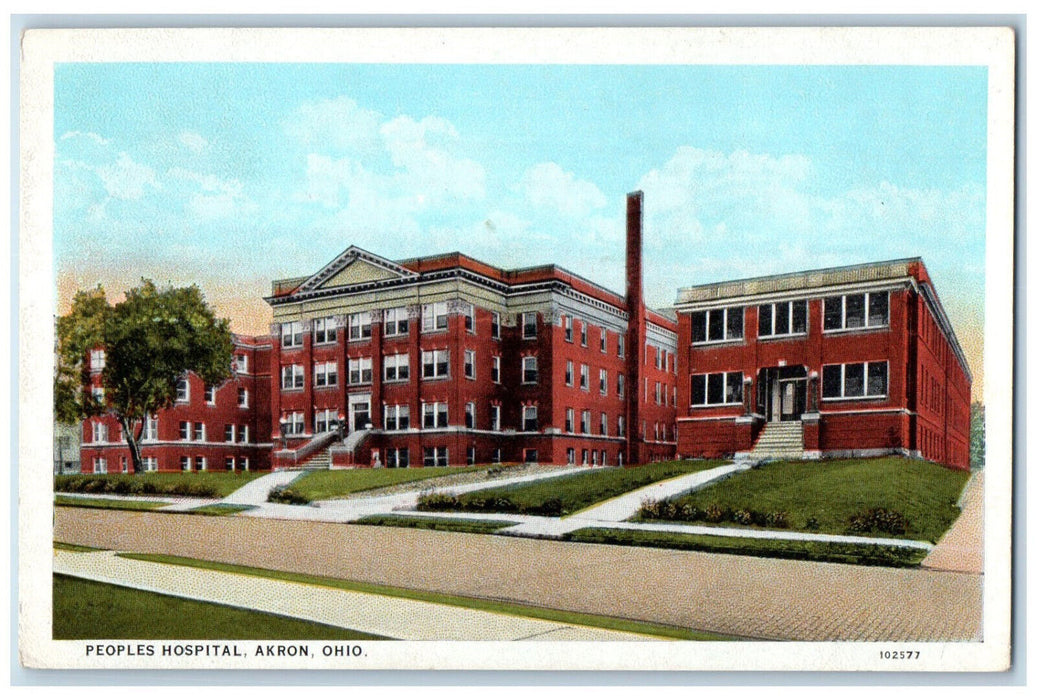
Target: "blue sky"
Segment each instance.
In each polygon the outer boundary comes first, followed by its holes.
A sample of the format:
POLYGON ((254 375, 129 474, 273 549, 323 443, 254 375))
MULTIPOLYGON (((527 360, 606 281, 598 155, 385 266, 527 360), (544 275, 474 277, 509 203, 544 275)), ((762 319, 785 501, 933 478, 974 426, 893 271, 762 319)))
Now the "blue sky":
POLYGON ((646 192, 645 281, 649 304, 672 305, 678 287, 723 279, 917 255, 924 257, 976 371, 982 348, 986 157, 986 70, 969 67, 558 66, 235 64, 59 64, 55 76, 55 264, 61 305, 74 288, 102 283, 115 293, 143 276, 176 283, 197 281, 240 331, 261 332, 268 321, 261 297, 272 278, 310 274, 352 243, 392 259, 457 250, 505 267, 554 262, 622 292, 624 194, 639 188, 646 192))

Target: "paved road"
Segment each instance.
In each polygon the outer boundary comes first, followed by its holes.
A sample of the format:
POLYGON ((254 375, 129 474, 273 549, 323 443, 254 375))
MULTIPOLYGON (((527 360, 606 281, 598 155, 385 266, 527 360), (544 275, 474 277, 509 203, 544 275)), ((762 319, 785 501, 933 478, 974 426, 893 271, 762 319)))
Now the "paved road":
POLYGON ((701 553, 316 522, 268 520, 252 518, 202 518, 186 515, 56 507, 55 540, 124 551, 155 552, 476 597, 504 599, 545 607, 630 618, 759 639, 944 641, 977 640, 981 634, 981 575, 914 569, 891 569, 701 553))
POLYGON ((432 603, 223 572, 128 559, 109 551, 84 553, 56 550, 54 572, 195 600, 199 600, 307 620, 396 639, 419 641, 452 640, 485 641, 513 641, 534 639, 544 641, 653 641, 654 637, 432 603))

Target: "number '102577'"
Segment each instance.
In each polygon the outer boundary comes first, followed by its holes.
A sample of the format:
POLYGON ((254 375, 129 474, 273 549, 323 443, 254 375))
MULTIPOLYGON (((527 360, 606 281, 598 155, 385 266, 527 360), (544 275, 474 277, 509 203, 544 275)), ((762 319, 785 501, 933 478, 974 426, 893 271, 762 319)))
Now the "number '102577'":
POLYGON ((920 658, 920 651, 914 650, 882 650, 880 653, 880 658, 884 660, 900 660, 898 659, 912 660, 920 658))

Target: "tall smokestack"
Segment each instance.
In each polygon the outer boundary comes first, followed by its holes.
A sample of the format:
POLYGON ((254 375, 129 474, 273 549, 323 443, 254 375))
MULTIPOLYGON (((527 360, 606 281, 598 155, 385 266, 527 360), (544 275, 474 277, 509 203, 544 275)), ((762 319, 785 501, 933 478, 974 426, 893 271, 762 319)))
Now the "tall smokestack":
POLYGON ((627 430, 627 459, 630 464, 643 462, 641 453, 642 437, 641 432, 642 370, 646 324, 646 315, 643 299, 642 254, 643 192, 637 191, 627 195, 626 252, 626 299, 629 318, 627 333, 627 375, 629 379, 627 402, 629 424, 627 430))

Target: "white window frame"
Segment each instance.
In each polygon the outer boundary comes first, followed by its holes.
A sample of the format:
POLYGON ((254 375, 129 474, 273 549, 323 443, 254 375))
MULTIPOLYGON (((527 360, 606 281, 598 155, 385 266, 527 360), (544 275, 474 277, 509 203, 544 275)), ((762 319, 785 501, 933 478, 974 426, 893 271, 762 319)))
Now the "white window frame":
POLYGON ((607 340, 608 332, 606 328, 602 327, 600 337, 600 352, 606 355, 607 351, 607 340))
POLYGON ((348 385, 353 386, 364 385, 372 383, 373 379, 373 363, 371 357, 357 357, 355 358, 348 358, 348 385))
POLYGON ((190 403, 190 381, 185 377, 178 379, 176 390, 176 394, 175 399, 176 403, 190 403))
POLYGON ((583 348, 588 346, 588 328, 589 324, 585 321, 581 321, 580 326, 580 344, 583 348))
POLYGON ((533 355, 527 355, 522 357, 522 385, 533 385, 539 383, 539 375, 537 357, 533 355))
POLYGON ((449 407, 447 402, 422 402, 422 421, 421 425, 423 429, 432 429, 445 428, 449 426, 449 407))
POLYGON ((889 362, 884 360, 866 361, 829 364, 823 366, 822 371, 821 397, 823 401, 879 400, 888 398, 889 392, 889 362), (863 393, 859 395, 846 395, 846 367, 852 365, 863 365, 863 393), (839 367, 840 375, 840 392, 838 396, 825 395, 824 376, 827 369, 839 367), (869 393, 869 386, 872 369, 872 365, 885 365, 885 384, 883 393, 879 394, 869 393))
POLYGON ((313 339, 314 345, 321 345, 332 344, 337 341, 337 322, 335 316, 314 318, 313 339))
POLYGON ((464 374, 467 379, 476 379, 476 354, 475 350, 470 350, 466 349, 464 352, 464 374))
POLYGON ((225 424, 224 438, 224 442, 232 444, 237 442, 236 437, 237 426, 234 424, 225 424))
POLYGON ((585 364, 580 364, 580 389, 584 391, 589 391, 589 365, 585 364))
POLYGON ((142 458, 145 473, 146 472, 154 472, 158 471, 158 461, 157 457, 153 456, 147 456, 142 458))
POLYGON ((599 369, 599 391, 601 396, 607 396, 608 392, 608 374, 607 369, 599 369))
POLYGON ((619 415, 617 418, 617 437, 626 437, 626 429, 625 416, 619 415))
POLYGON ((94 349, 90 351, 90 371, 100 371, 104 369, 106 364, 106 354, 104 349, 94 349))
POLYGON ((564 338, 566 342, 571 343, 573 342, 573 316, 564 315, 563 318, 563 322, 564 338))
POLYGON ((491 338, 495 340, 501 340, 501 315, 497 312, 491 312, 491 338))
POLYGON ((525 340, 537 339, 538 335, 538 321, 536 312, 524 312, 521 314, 522 328, 522 338, 525 340), (530 327, 532 327, 532 332, 530 332, 530 327), (532 322, 528 321, 531 317, 532 322))
POLYGON ((338 409, 334 408, 324 408, 322 409, 315 409, 313 421, 315 434, 333 431, 338 420, 338 409))
POLYGON ((692 407, 709 407, 738 406, 743 405, 744 397, 743 375, 741 371, 729 371, 725 372, 718 372, 700 373, 691 375, 691 379, 690 396, 692 397, 692 407), (723 397, 721 401, 711 401, 710 391, 709 387, 710 383, 709 377, 716 375, 723 375, 722 386, 723 397), (694 403, 694 385, 696 377, 704 377, 705 387, 704 395, 705 399, 705 403, 694 403), (731 376, 735 376, 742 397, 734 401, 727 401, 727 388, 730 382, 731 376))
POLYGON ((158 438, 158 418, 154 415, 149 415, 144 417, 144 425, 141 436, 141 441, 156 441, 158 438))
POLYGON ((491 381, 496 384, 501 384, 501 356, 492 356, 491 375, 491 381))
POLYGON ((465 328, 468 332, 473 334, 476 332, 475 319, 475 307, 471 304, 463 301, 461 312, 464 319, 464 324, 465 328))
POLYGON ((581 411, 580 422, 580 434, 591 434, 591 412, 588 408, 581 411))
POLYGON ((617 355, 620 359, 625 357, 626 341, 624 333, 617 333, 617 355))
POLYGON ((888 290, 877 292, 866 292, 850 293, 839 295, 830 295, 823 298, 822 307, 822 328, 824 333, 831 333, 850 332, 889 328, 889 318, 891 314, 889 298, 890 294, 888 290), (847 297, 863 296, 864 320, 864 326, 847 327, 846 323, 847 309, 847 297), (886 299, 886 320, 881 323, 871 323, 870 312, 872 295, 884 295, 886 299), (828 329, 826 320, 828 299, 841 298, 841 326, 828 329))
POLYGON ((433 446, 427 446, 423 448, 423 467, 434 467, 438 466, 442 467, 449 466, 449 451, 447 447, 433 446))
POLYGON ((449 323, 449 314, 448 305, 445 301, 422 305, 422 332, 435 332, 447 330, 449 323))
POLYGON ((799 337, 807 335, 809 331, 809 301, 805 299, 796 299, 794 300, 759 304, 757 309, 758 319, 757 323, 758 337, 762 339, 776 338, 799 337), (786 306, 788 315, 788 330, 784 332, 777 332, 777 310, 778 306, 786 306), (804 304, 804 331, 794 331, 794 304, 804 304), (770 332, 764 333, 759 331, 759 327, 762 317, 762 307, 770 307, 771 325, 770 332))
POLYGON ((216 396, 217 388, 214 386, 205 386, 203 394, 204 400, 207 405, 215 405, 216 401, 216 396))
POLYGON ((409 357, 409 353, 399 353, 392 355, 387 355, 383 356, 383 381, 388 382, 404 382, 410 379, 409 372, 410 366, 409 357))
POLYGON ((107 474, 107 459, 104 457, 95 457, 93 461, 93 473, 98 474, 107 474))
POLYGON ((334 387, 338 386, 338 382, 337 361, 331 361, 314 363, 314 386, 320 388, 334 387))
POLYGON ((235 364, 234 369, 238 374, 248 374, 248 353, 236 353, 234 361, 235 364))
POLYGON ((527 405, 522 407, 522 432, 534 432, 539 430, 539 424, 537 406, 535 405, 527 405), (535 427, 532 428, 528 427, 531 420, 535 423, 535 427))
POLYGON ((291 364, 289 365, 282 365, 281 370, 281 390, 286 391, 301 389, 305 388, 305 368, 300 364, 291 364))
POLYGON ((108 425, 98 420, 92 422, 92 437, 91 442, 98 443, 107 443, 109 434, 108 429, 108 425))
POLYGON ((501 431, 501 406, 498 404, 491 404, 490 409, 490 429, 494 431, 501 431))
POLYGON ((409 404, 390 404, 383 407, 383 425, 385 430, 408 430, 410 426, 409 404))
POLYGON ((437 350, 422 350, 422 379, 442 379, 450 377, 450 358, 448 349, 441 349, 437 350), (431 366, 432 372, 427 371, 431 366))
POLYGON ((607 413, 601 411, 599 421, 599 431, 602 436, 608 436, 608 417, 607 413))
POLYGON ((475 402, 465 402, 465 426, 470 429, 474 429, 477 427, 476 422, 476 406, 475 402))
POLYGON ((372 314, 369 312, 359 312, 348 315, 348 338, 350 342, 362 342, 371 339, 372 319, 372 314))
POLYGON ((573 386, 574 376, 574 364, 572 360, 567 360, 566 363, 564 382, 566 386, 573 386))
POLYGON ((191 421, 179 421, 179 441, 191 441, 193 434, 193 427, 191 421))
POLYGON ((573 433, 575 426, 575 410, 570 407, 566 408, 565 421, 565 433, 573 433))
POLYGON ((192 434, 192 442, 206 442, 206 424, 200 421, 194 423, 192 434))
POLYGON ((294 348, 303 346, 302 333, 302 322, 300 321, 281 323, 281 348, 294 348))
POLYGON ((239 387, 238 390, 238 408, 249 408, 249 392, 247 388, 239 387))
POLYGON ((387 309, 383 312, 383 336, 390 337, 402 336, 409 333, 409 325, 410 321, 408 309, 405 307, 395 307, 397 308, 387 309))

